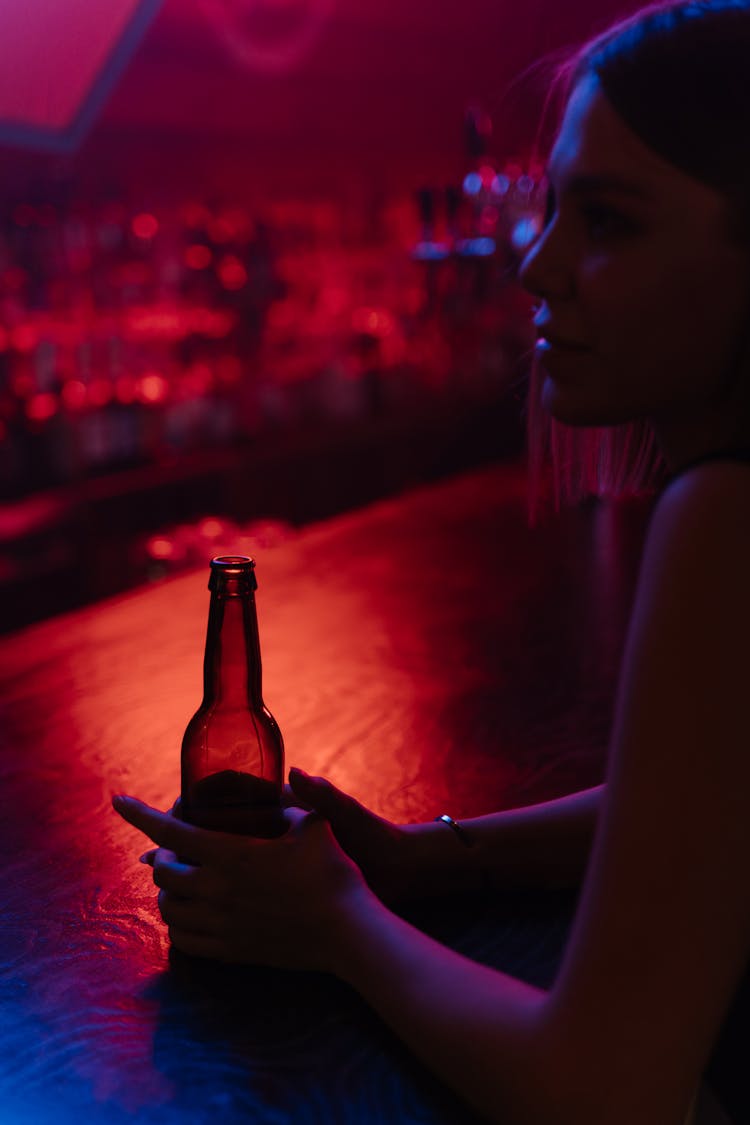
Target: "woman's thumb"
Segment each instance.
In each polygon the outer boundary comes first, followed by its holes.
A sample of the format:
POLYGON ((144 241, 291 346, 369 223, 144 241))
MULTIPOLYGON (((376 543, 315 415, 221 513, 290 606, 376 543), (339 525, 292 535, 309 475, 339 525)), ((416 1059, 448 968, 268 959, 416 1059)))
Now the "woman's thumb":
POLYGON ((361 808, 355 800, 335 787, 331 782, 324 778, 311 776, 295 767, 289 770, 289 783, 292 790, 304 803, 322 815, 333 824, 352 818, 361 808))

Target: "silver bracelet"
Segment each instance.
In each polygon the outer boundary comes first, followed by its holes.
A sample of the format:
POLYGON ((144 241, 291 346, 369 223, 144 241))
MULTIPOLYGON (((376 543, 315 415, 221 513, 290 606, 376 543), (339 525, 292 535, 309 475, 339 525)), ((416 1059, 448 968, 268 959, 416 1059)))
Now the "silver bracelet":
POLYGON ((445 813, 434 818, 436 822, 440 822, 444 823, 451 828, 466 847, 473 847, 475 842, 472 836, 467 832, 465 828, 456 821, 450 816, 445 813))

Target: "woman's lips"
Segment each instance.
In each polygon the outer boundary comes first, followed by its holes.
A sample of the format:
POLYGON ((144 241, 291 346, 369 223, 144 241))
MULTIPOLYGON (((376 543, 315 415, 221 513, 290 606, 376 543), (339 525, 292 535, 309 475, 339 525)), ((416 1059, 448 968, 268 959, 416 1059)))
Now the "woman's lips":
POLYGON ((565 353, 581 353, 591 350, 582 345, 562 340, 556 337, 544 333, 537 341, 537 349, 543 352, 548 352, 552 350, 565 353))

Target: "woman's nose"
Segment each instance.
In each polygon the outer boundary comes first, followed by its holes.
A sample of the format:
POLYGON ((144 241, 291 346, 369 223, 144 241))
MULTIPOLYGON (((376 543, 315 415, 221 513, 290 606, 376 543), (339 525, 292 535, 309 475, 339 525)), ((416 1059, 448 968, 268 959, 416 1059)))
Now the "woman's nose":
POLYGON ((561 298, 571 295, 572 283, 570 271, 561 256, 560 247, 551 236, 553 228, 547 227, 528 251, 519 268, 519 278, 524 288, 534 296, 546 300, 550 298, 561 298))
POLYGON ((535 296, 543 296, 539 290, 538 285, 536 266, 538 255, 538 247, 544 235, 540 235, 539 237, 527 252, 522 261, 519 268, 519 279, 524 288, 535 296))

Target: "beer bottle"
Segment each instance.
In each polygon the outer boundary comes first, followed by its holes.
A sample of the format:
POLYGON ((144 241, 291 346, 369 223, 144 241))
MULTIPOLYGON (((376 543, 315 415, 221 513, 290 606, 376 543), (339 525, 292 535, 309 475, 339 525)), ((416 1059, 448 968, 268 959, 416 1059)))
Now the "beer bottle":
POLYGON ((211 594, 204 662, 204 699, 189 723, 183 738, 181 756, 181 785, 182 817, 188 822, 212 829, 269 838, 283 834, 286 829, 281 803, 284 768, 283 738, 276 722, 262 701, 260 646, 254 594, 257 587, 253 559, 243 556, 221 556, 211 560, 209 587, 211 594))

